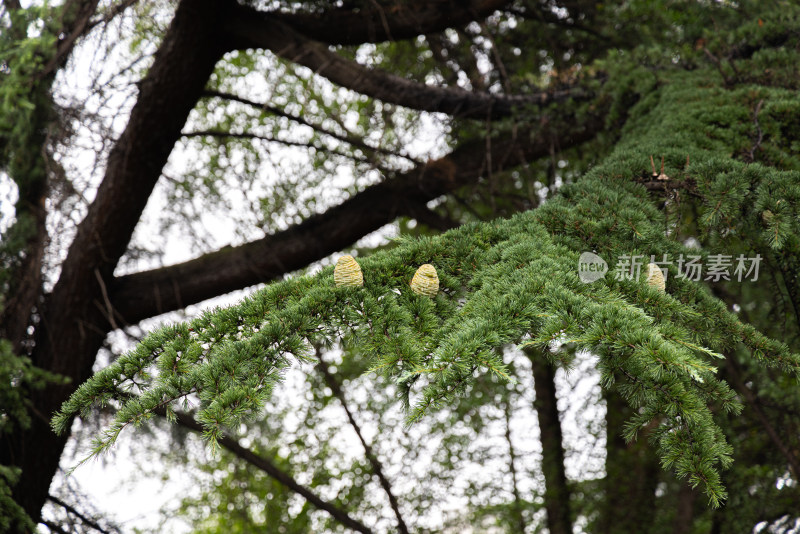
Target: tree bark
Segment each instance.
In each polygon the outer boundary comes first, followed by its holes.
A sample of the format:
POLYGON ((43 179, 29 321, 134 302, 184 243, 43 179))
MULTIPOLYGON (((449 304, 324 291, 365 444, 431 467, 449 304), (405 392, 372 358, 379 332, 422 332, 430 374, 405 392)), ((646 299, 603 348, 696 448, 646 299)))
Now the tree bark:
POLYGON ((268 35, 272 31, 271 21, 280 21, 313 39, 334 45, 349 45, 409 39, 428 33, 434 33, 466 24, 474 20, 482 19, 510 4, 510 0, 470 0, 457 2, 452 0, 415 0, 411 2, 397 3, 390 7, 380 6, 377 2, 365 3, 360 10, 338 9, 327 10, 321 13, 295 13, 265 12, 246 6, 238 6, 234 23, 253 36, 268 35))
POLYGON ((628 534, 632 532, 648 532, 653 521, 655 506, 655 492, 659 477, 658 459, 652 448, 648 446, 646 436, 640 436, 638 440, 627 444, 622 436, 624 424, 632 415, 632 410, 619 394, 604 389, 603 393, 607 408, 606 419, 606 476, 604 482, 604 493, 605 497, 599 532, 603 534, 628 534))
POLYGON ((30 408, 34 416, 30 428, 9 434, 0 445, 0 463, 21 467, 23 474, 13 492, 14 498, 34 520, 38 519, 68 435, 55 436, 49 425, 50 416, 79 384, 90 376, 95 357, 109 328, 105 294, 118 260, 125 251, 136 224, 189 113, 196 103, 215 64, 224 52, 217 29, 221 14, 231 3, 209 0, 184 0, 178 6, 173 20, 148 75, 141 84, 139 97, 126 128, 110 154, 105 176, 62 265, 60 278, 45 303, 41 321, 36 332, 32 360, 35 365, 70 378, 71 383, 30 392, 30 408))
POLYGON ((547 514, 547 523, 550 534, 572 534, 572 528, 569 503, 570 495, 565 472, 562 430, 557 404, 555 381, 555 367, 545 359, 545 355, 540 351, 528 348, 525 352, 531 362, 534 381, 535 395, 534 406, 537 412, 542 444, 542 469, 545 480, 545 488, 544 501, 547 514))

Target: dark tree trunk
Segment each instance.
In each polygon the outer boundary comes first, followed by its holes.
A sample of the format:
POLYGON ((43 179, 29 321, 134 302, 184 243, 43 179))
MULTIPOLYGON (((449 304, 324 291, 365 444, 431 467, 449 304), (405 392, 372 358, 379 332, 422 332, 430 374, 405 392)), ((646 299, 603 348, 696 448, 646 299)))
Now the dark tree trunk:
POLYGON ((604 534, 628 534, 634 532, 648 532, 653 521, 655 508, 655 492, 660 473, 658 460, 652 448, 648 446, 646 436, 640 435, 638 440, 629 444, 622 438, 624 424, 632 415, 632 410, 617 393, 604 390, 607 409, 606 421, 607 429, 605 499, 602 515, 600 532, 604 534))
POLYGON ((673 534, 690 534, 693 525, 694 515, 694 506, 697 496, 697 492, 684 480, 680 480, 680 486, 677 491, 677 501, 675 511, 675 519, 673 523, 673 534))
POLYGON ((534 406, 537 412, 542 444, 542 468, 545 480, 545 489, 544 500, 547 513, 547 525, 551 534, 571 534, 572 530, 569 501, 570 493, 565 475, 563 441, 554 380, 555 376, 555 369, 542 352, 529 349, 525 351, 531 362, 534 380, 535 396, 534 406))
POLYGON ((60 278, 46 302, 36 334, 32 358, 37 366, 70 378, 71 384, 50 387, 30 393, 30 405, 33 416, 31 427, 11 434, 0 445, 0 462, 20 467, 23 472, 13 496, 32 518, 38 519, 58 466, 67 435, 55 436, 49 425, 50 418, 76 387, 89 376, 97 353, 109 328, 109 304, 106 287, 120 258, 125 251, 145 205, 191 110, 200 96, 217 61, 224 52, 221 36, 216 33, 221 11, 230 7, 230 3, 211 0, 189 0, 181 2, 148 75, 141 85, 139 98, 131 113, 129 124, 110 154, 106 174, 86 217, 81 224, 62 267, 60 278))

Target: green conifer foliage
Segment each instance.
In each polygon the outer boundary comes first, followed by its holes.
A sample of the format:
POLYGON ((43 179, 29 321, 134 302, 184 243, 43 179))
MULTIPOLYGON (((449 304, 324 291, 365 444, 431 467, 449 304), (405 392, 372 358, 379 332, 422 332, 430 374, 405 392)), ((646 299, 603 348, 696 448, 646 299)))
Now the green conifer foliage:
MULTIPOLYGON (((271 284, 233 307, 208 311, 197 319, 156 330, 136 347, 80 387, 52 423, 62 433, 73 415, 110 402, 118 407, 113 423, 96 440, 94 453, 106 450, 125 427, 139 425, 163 409, 169 413, 188 398, 199 401, 198 419, 210 444, 244 418, 257 416, 269 397, 281 394, 281 375, 292 362, 313 360, 315 345, 339 342, 348 349, 348 357, 366 360, 371 370, 396 383, 406 404, 409 424, 452 402, 483 374, 515 380, 496 350, 510 344, 543 348, 565 341, 598 355, 602 386, 620 394, 633 409, 624 437, 633 441, 646 426, 665 468, 703 490, 715 508, 727 497, 720 472, 731 465, 733 451, 718 421, 742 409, 741 401, 716 371, 723 360, 744 352, 751 361, 796 381, 800 374, 800 357, 783 342, 767 336, 732 313, 702 284, 684 279, 670 266, 665 292, 648 286, 645 279, 617 280, 611 274, 591 284, 580 281, 577 266, 580 253, 591 250, 607 260, 624 255, 704 255, 726 248, 776 255, 787 265, 797 265, 800 185, 795 132, 785 117, 800 110, 800 99, 775 78, 792 75, 794 53, 767 48, 739 61, 738 71, 752 73, 752 84, 730 84, 725 70, 710 68, 651 70, 643 57, 617 58, 601 97, 610 103, 610 124, 623 113, 629 117, 616 148, 599 164, 538 209, 491 222, 467 224, 436 237, 407 240, 359 260, 364 287, 335 287, 332 266, 320 272, 271 284), (650 175, 650 156, 665 157, 664 180, 701 198, 694 222, 703 237, 704 250, 688 248, 673 233, 672 213, 659 209, 656 198, 636 180, 650 175), (433 299, 415 294, 408 285, 418 265, 435 265, 441 291, 433 299), (757 227, 759 242, 740 242, 757 227), (758 143, 759 151, 760 163, 751 161, 758 143)), ((743 26, 741 39, 758 42, 764 23, 743 26)))
POLYGON ((539 210, 484 224, 469 224, 437 237, 410 241, 360 260, 365 280, 364 288, 336 288, 330 267, 311 277, 301 277, 273 284, 234 307, 211 311, 189 323, 170 326, 151 334, 137 348, 81 386, 53 423, 61 431, 71 415, 115 398, 123 399, 113 424, 96 443, 96 453, 108 447, 123 428, 147 420, 157 408, 169 408, 189 396, 198 396, 202 407, 198 416, 210 441, 245 416, 256 416, 267 397, 280 393, 280 373, 293 361, 310 359, 312 343, 341 341, 353 349, 352 356, 370 360, 372 369, 396 380, 410 405, 408 421, 413 422, 465 390, 479 372, 511 379, 495 349, 510 343, 544 346, 563 339, 599 355, 603 385, 617 389, 638 412, 628 423, 626 438, 634 439, 641 428, 656 420, 658 424, 650 438, 657 444, 664 466, 704 488, 714 506, 726 497, 718 472, 730 463, 731 449, 714 419, 712 407, 735 412, 741 407, 729 386, 715 376, 717 360, 741 343, 764 363, 800 376, 800 358, 780 342, 767 338, 732 315, 700 285, 672 276, 665 295, 647 285, 644 280, 614 280, 612 276, 588 285, 579 280, 577 266, 580 251, 593 248, 602 256, 691 252, 665 234, 665 218, 632 179, 646 169, 648 154, 665 154, 670 179, 690 175, 718 208, 709 207, 701 217, 711 229, 745 201, 734 196, 740 183, 757 195, 776 181, 791 181, 792 171, 769 171, 767 180, 755 169, 724 157, 731 140, 709 139, 705 133, 712 121, 739 121, 734 112, 751 90, 704 89, 712 95, 698 98, 708 74, 682 74, 657 91, 658 105, 634 121, 612 156, 539 210), (442 290, 434 300, 415 295, 407 285, 417 264, 436 264, 442 290), (716 185, 719 174, 726 173, 731 182, 724 190, 716 185))

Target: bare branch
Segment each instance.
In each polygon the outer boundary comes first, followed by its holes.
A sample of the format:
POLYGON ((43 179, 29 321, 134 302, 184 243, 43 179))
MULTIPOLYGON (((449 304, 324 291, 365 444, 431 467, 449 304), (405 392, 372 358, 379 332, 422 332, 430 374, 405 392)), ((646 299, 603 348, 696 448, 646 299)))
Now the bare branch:
POLYGON ((408 529, 400 511, 397 499, 392 489, 391 485, 383 471, 383 467, 369 444, 364 437, 360 427, 356 421, 347 403, 343 392, 335 377, 331 372, 329 367, 322 357, 318 352, 318 362, 317 367, 321 372, 326 383, 331 390, 334 396, 338 399, 346 414, 349 422, 361 442, 365 455, 371 466, 389 500, 392 509, 397 520, 397 525, 398 531, 402 534, 408 534, 408 529))
POLYGON ((481 25, 480 24, 483 34, 484 32, 491 44, 491 50, 493 59, 498 71, 503 88, 506 93, 511 93, 511 85, 508 73, 499 51, 496 41, 491 31, 484 21, 481 25))
POLYGON ((382 101, 422 111, 439 112, 462 118, 475 118, 484 120, 488 117, 497 118, 511 115, 514 111, 533 106, 542 106, 566 100, 587 98, 592 96, 579 87, 566 90, 559 90, 522 95, 498 95, 485 92, 471 92, 459 87, 444 87, 423 84, 379 69, 372 69, 342 57, 329 49, 327 45, 310 39, 278 20, 267 19, 263 21, 263 26, 269 26, 269 31, 253 31, 245 24, 234 17, 225 27, 236 48, 262 48, 270 50, 283 59, 306 67, 336 84, 382 101))
POLYGON ((415 163, 421 163, 408 155, 399 153, 380 147, 374 147, 367 144, 362 138, 349 134, 341 134, 308 121, 302 117, 289 113, 277 107, 264 103, 259 103, 237 95, 216 91, 207 90, 203 96, 219 98, 244 104, 273 115, 286 118, 301 125, 309 127, 317 132, 331 137, 337 140, 347 143, 368 153, 374 152, 388 156, 392 156, 404 158, 415 163))
MULTIPOLYGON (((372 530, 356 519, 350 516, 346 511, 331 503, 324 500, 308 488, 300 484, 288 473, 281 469, 269 459, 253 452, 228 435, 222 434, 218 439, 218 443, 237 457, 262 471, 292 491, 305 499, 316 508, 326 512, 343 526, 364 534, 372 534, 372 530)), ((176 421, 179 425, 199 433, 203 433, 204 429, 193 417, 183 412, 175 412, 176 421)), ((163 408, 158 415, 165 415, 163 408)))
POLYGON ((55 522, 48 520, 44 519, 39 522, 44 525, 52 532, 59 534, 68 534, 66 530, 65 530, 55 522))
POLYGON ((38 76, 43 77, 53 72, 57 67, 65 62, 74 47, 77 40, 79 38, 89 31, 90 18, 96 11, 99 0, 82 0, 74 3, 67 2, 65 5, 65 17, 69 22, 61 31, 63 37, 58 41, 56 54, 45 66, 38 76))
POLYGON ((458 70, 452 65, 456 64, 450 57, 449 51, 445 46, 444 40, 442 34, 427 34, 425 38, 433 57, 440 66, 439 69, 447 84, 452 86, 457 85, 458 79, 458 72, 461 72, 460 67, 458 70), (447 52, 447 57, 444 56, 447 52))
POLYGON ((463 49, 460 55, 458 48, 445 37, 442 42, 449 52, 450 56, 454 58, 459 65, 461 70, 467 77, 470 83, 472 90, 479 92, 485 91, 486 87, 486 82, 479 66, 479 59, 476 51, 479 48, 475 42, 474 35, 469 34, 462 27, 456 30, 460 41, 471 44, 463 49))
MULTIPOLYGON (((707 48, 703 46, 703 51, 708 58, 715 64, 726 86, 730 87, 731 86, 735 85, 736 80, 728 76, 725 72, 723 66, 722 61, 716 56, 707 48)), ((732 61, 730 64, 732 65, 732 61)))
POLYGON ((523 514, 522 501, 519 489, 519 476, 517 472, 516 461, 517 461, 516 454, 511 435, 511 422, 512 408, 509 401, 504 401, 503 406, 505 429, 505 437, 509 452, 509 465, 512 481, 512 492, 514 499, 514 511, 518 532, 525 532, 525 519, 523 514))
POLYGON ((80 512, 72 506, 53 495, 48 495, 47 499, 64 509, 75 516, 81 521, 90 527, 104 534, 110 534, 109 531, 101 527, 98 523, 80 512))
POLYGON ((87 32, 100 24, 106 24, 124 12, 140 0, 124 0, 112 6, 100 17, 94 20, 90 21, 87 27, 87 32))
POLYGON ((312 148, 320 151, 372 165, 380 169, 376 161, 350 154, 337 150, 311 143, 287 140, 270 137, 248 132, 233 132, 213 130, 195 131, 185 132, 181 135, 186 138, 207 137, 218 138, 222 139, 227 138, 245 139, 258 140, 280 144, 284 146, 303 148, 308 149, 312 148))

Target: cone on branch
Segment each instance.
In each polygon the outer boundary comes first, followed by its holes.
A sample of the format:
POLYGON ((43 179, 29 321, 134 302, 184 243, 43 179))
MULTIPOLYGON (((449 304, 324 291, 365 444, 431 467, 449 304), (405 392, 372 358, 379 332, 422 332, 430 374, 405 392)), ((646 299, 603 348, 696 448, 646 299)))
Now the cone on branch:
POLYGON ((419 267, 412 279, 410 286, 415 293, 433 298, 438 294, 439 288, 439 280, 436 270, 432 264, 424 264, 419 267))
POLYGON ((337 287, 360 287, 364 285, 363 274, 360 267, 354 258, 350 255, 344 255, 338 259, 334 271, 334 280, 337 287))
POLYGON ((647 263, 647 282, 649 286, 657 289, 661 291, 661 292, 665 292, 665 279, 662 271, 656 264, 652 263, 647 263))

